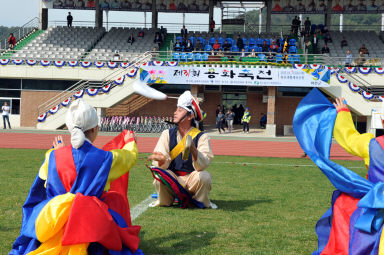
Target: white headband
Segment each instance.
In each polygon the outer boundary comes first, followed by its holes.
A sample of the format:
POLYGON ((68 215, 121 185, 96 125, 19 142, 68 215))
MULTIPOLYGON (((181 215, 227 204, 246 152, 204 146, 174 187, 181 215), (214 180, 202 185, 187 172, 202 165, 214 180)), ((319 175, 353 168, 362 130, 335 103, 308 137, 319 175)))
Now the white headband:
POLYGON ((66 124, 71 134, 71 143, 74 148, 77 149, 83 145, 85 138, 84 132, 88 130, 97 126, 98 124, 98 119, 97 114, 95 108, 91 106, 82 99, 77 99, 71 103, 66 115, 66 124))

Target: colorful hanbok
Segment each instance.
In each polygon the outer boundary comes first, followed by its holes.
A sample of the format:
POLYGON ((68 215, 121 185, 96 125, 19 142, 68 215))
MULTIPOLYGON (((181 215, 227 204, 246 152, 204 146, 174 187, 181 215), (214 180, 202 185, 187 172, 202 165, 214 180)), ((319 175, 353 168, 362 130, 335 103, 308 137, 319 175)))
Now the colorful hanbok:
POLYGON ((384 243, 382 235, 384 210, 384 137, 375 138, 370 134, 360 134, 354 129, 352 119, 349 111, 336 112, 334 105, 326 99, 324 95, 317 89, 313 89, 301 102, 296 111, 293 123, 294 132, 302 148, 327 177, 336 188, 332 196, 332 205, 325 214, 321 217, 316 226, 316 232, 318 236, 318 249, 312 254, 317 255, 340 255, 344 254, 355 255, 369 255, 384 254, 384 243), (364 158, 365 163, 369 167, 367 180, 350 170, 329 160, 333 132, 338 142, 350 153, 364 158))
POLYGON ((138 154, 137 145, 133 138, 125 144, 124 139, 125 131, 110 142, 102 150, 95 147, 86 140, 80 148, 76 149, 71 146, 67 146, 54 150, 49 150, 23 206, 23 218, 20 236, 16 240, 10 254, 51 254, 93 254, 97 255, 108 254, 114 255, 143 254, 138 248, 140 226, 132 226, 127 196, 128 180, 128 172, 136 162, 138 154))

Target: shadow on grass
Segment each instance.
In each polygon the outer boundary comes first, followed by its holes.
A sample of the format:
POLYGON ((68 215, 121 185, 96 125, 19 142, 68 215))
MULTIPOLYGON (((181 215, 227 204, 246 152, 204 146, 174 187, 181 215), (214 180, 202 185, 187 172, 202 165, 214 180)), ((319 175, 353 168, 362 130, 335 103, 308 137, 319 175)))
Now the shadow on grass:
POLYGON ((188 233, 182 232, 176 232, 166 236, 162 237, 158 237, 151 239, 145 240, 145 231, 142 231, 143 238, 141 238, 140 243, 140 248, 146 255, 161 254, 173 254, 171 255, 184 254, 209 245, 211 241, 216 235, 214 232, 205 232, 193 231, 188 233))
POLYGON ((270 199, 258 199, 254 200, 236 200, 232 201, 226 200, 213 200, 212 202, 216 204, 220 210, 221 209, 227 211, 242 211, 251 206, 262 203, 270 203, 273 201, 270 199))

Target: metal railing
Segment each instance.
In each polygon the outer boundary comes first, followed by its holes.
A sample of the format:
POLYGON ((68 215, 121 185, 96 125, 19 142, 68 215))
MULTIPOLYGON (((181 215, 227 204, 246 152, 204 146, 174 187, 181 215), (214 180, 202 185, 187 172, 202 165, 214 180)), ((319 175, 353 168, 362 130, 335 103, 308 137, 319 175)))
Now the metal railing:
MULTIPOLYGON (((15 30, 11 32, 16 38, 17 42, 18 42, 27 36, 32 32, 38 29, 39 23, 39 21, 37 17, 34 18, 15 30)), ((9 33, 8 35, 2 36, 2 38, 0 40, 0 50, 4 50, 8 49, 9 45, 8 41, 9 37, 9 33)))
MULTIPOLYGON (((135 22, 103 22, 103 27, 108 27, 108 31, 109 30, 114 27, 127 28, 151 28, 151 23, 135 22)), ((158 30, 162 26, 167 29, 167 33, 179 33, 183 25, 180 23, 158 23, 158 30)), ((208 24, 186 23, 185 25, 188 31, 208 31, 208 24)), ((94 27, 96 23, 89 21, 74 21, 71 25, 78 27, 94 27)), ((50 26, 67 26, 66 21, 49 21, 50 26)), ((219 28, 221 24, 216 24, 216 27, 219 28)))
POLYGON ((136 67, 148 61, 152 58, 152 54, 149 52, 147 52, 135 58, 130 61, 130 65, 127 69, 122 69, 118 68, 105 77, 100 81, 80 80, 64 91, 60 93, 43 103, 38 106, 38 116, 61 103, 78 91, 90 88, 101 88, 107 85, 111 84, 111 82, 120 77, 126 74, 131 70, 136 67))
MULTIPOLYGON (((144 54, 152 54, 151 60, 165 60, 169 61, 174 60, 173 55, 175 53, 183 54, 184 53, 188 55, 190 53, 194 54, 198 53, 202 55, 207 54, 210 56, 221 57, 223 62, 228 61, 230 62, 241 58, 240 62, 245 62, 251 58, 255 60, 254 62, 280 62, 276 60, 283 57, 285 63, 292 63, 292 62, 304 64, 320 64, 332 66, 346 66, 347 57, 332 57, 326 54, 307 54, 287 53, 255 52, 244 52, 218 51, 209 52, 201 51, 184 52, 174 51, 172 42, 170 43, 168 51, 148 52, 144 54), (259 54, 263 54, 266 60, 267 61, 260 60, 259 54), (292 61, 292 56, 296 56, 299 61, 292 61), (246 56, 242 56, 243 53, 246 56)), ((117 60, 107 56, 95 57, 91 57, 90 52, 83 52, 81 57, 72 58, 67 56, 68 51, 55 51, 55 53, 65 55, 62 58, 57 57, 53 58, 49 57, 44 57, 43 55, 49 56, 49 51, 38 51, 43 57, 30 57, 27 53, 25 57, 16 57, 15 54, 21 52, 26 53, 25 50, 13 51, 8 51, 7 53, 11 52, 14 54, 8 59, 15 60, 34 60, 38 61, 42 60, 55 61, 75 61, 98 62, 125 62, 129 63, 137 59, 137 53, 120 52, 121 58, 117 60)), ((365 62, 357 64, 357 58, 352 59, 351 66, 384 66, 384 51, 382 52, 382 57, 373 57, 365 56, 365 62)), ((175 59, 184 62, 200 61, 193 56, 186 59, 175 59)), ((60 68, 74 68, 67 65, 60 68)), ((94 65, 88 68, 100 69, 94 65)), ((28 65, 25 61, 22 65, 28 65)))

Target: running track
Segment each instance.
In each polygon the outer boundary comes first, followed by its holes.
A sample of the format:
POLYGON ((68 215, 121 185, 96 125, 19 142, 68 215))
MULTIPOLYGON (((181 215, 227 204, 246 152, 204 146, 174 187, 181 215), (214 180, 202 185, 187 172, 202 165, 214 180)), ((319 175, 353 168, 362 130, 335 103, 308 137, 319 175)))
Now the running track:
MULTIPOLYGON (((214 155, 236 155, 241 156, 264 157, 295 158, 300 158, 303 152, 297 142, 273 141, 238 140, 215 139, 211 139, 211 144, 214 155)), ((25 133, 3 132, 0 133, 0 148, 11 148, 34 149, 46 149, 51 147, 53 139, 58 134, 51 134, 29 133, 26 131, 25 133)), ((137 138, 139 151, 144 153, 148 153, 152 152, 158 139, 157 137, 139 137, 137 138)), ((331 151, 331 159, 356 160, 361 160, 360 158, 352 156, 346 152, 337 144, 333 144, 331 151)), ((95 143, 96 146, 100 148, 112 138, 112 136, 103 135, 99 135, 95 143)), ((69 135, 62 135, 65 142, 68 144, 70 140, 69 135)))

